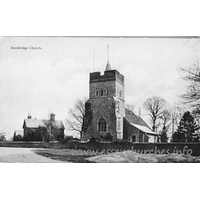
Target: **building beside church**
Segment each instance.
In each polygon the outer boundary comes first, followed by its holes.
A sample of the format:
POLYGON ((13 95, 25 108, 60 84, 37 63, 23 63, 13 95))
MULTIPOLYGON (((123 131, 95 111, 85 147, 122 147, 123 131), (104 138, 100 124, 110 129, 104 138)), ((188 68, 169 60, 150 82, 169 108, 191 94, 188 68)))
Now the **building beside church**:
POLYGON ((48 120, 32 118, 31 115, 28 115, 27 119, 25 119, 23 124, 24 134, 24 140, 29 141, 47 141, 49 140, 54 141, 58 141, 64 139, 64 130, 65 128, 62 121, 58 120, 55 120, 55 114, 51 113, 50 115, 50 119, 48 120), (50 133, 50 134, 48 133, 49 131, 50 133))
POLYGON ((143 119, 125 108, 125 102, 124 77, 121 73, 116 70, 111 70, 111 66, 108 60, 106 67, 103 75, 99 72, 90 73, 89 90, 89 99, 85 105, 85 117, 83 125, 83 135, 82 140, 85 141, 89 140, 91 138, 98 138, 102 141, 113 141, 125 139, 134 142, 157 142, 158 137, 157 133, 153 132, 143 119))

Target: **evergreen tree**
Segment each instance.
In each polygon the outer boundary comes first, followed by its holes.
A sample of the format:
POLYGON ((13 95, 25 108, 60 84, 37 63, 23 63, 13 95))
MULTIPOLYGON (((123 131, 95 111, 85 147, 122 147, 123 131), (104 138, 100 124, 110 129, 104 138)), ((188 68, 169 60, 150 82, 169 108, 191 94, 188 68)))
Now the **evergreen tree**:
POLYGON ((23 141, 23 137, 19 134, 15 136, 15 140, 12 141, 23 141))
POLYGON ((3 133, 0 133, 0 141, 5 141, 6 139, 4 131, 3 133))
POLYGON ((164 126, 160 135, 160 138, 161 142, 167 142, 168 140, 167 132, 167 128, 164 126))
POLYGON ((16 141, 16 132, 14 132, 13 139, 13 141, 16 141))
POLYGON ((182 117, 177 130, 172 136, 172 142, 199 142, 199 137, 197 133, 194 132, 199 129, 199 128, 195 121, 194 122, 194 117, 191 115, 189 111, 187 111, 187 113, 186 111, 182 117))

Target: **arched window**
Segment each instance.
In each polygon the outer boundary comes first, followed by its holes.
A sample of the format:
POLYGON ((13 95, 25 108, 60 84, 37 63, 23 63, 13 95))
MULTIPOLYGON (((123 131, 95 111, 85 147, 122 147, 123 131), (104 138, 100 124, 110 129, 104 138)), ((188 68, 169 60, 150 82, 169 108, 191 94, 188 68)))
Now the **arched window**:
POLYGON ((98 131, 101 132, 106 132, 107 130, 107 124, 105 120, 106 119, 100 118, 98 122, 98 131))
POLYGON ((106 93, 107 97, 109 93, 108 89, 107 88, 106 93))
POLYGON ((97 96, 99 95, 99 91, 97 89, 95 92, 96 97, 97 96))
POLYGON ((101 89, 100 92, 100 96, 103 96, 103 89, 101 89))
POLYGON ((134 134, 131 139, 133 141, 131 142, 136 142, 136 136, 134 134))

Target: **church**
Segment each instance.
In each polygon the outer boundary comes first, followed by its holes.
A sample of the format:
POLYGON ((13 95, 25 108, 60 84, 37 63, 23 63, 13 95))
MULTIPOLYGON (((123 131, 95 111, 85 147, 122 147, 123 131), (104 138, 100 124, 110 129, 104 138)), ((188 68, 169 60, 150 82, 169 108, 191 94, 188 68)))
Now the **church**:
POLYGON ((158 134, 152 131, 150 128, 142 118, 136 115, 131 111, 125 108, 124 77, 121 73, 116 70, 112 70, 108 59, 108 61, 103 75, 99 72, 94 72, 90 73, 89 88, 89 99, 85 105, 85 117, 83 123, 83 135, 82 140, 87 141, 92 138, 97 138, 101 141, 106 141, 127 140, 131 142, 158 142, 158 134))

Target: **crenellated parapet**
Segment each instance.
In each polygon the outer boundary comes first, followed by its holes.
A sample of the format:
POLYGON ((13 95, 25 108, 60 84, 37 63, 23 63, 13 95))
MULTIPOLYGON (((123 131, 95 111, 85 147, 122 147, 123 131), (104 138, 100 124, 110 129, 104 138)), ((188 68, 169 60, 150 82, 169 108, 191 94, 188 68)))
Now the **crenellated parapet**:
POLYGON ((116 70, 111 70, 107 71, 104 71, 104 73, 102 76, 100 72, 96 72, 90 73, 90 83, 106 82, 109 81, 117 81, 123 85, 124 85, 124 76, 121 74, 116 70))

